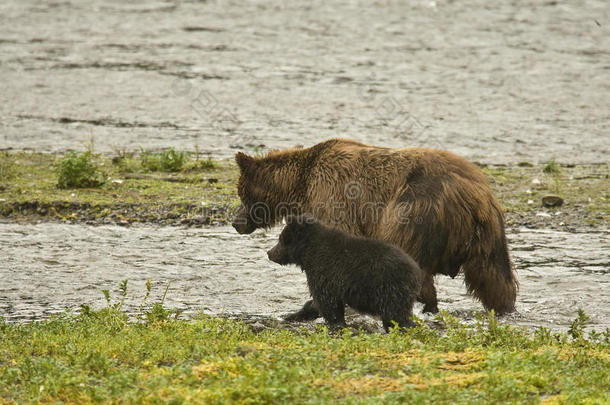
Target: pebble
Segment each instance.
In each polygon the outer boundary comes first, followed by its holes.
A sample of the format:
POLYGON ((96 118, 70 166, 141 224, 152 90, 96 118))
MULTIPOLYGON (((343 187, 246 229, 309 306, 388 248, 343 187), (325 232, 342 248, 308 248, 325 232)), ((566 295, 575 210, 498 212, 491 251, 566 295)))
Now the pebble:
POLYGON ((260 322, 258 321, 250 325, 251 328, 253 332, 258 333, 256 332, 260 332, 268 328, 263 324, 260 322))
POLYGON ((546 207, 553 207, 560 206, 563 204, 564 200, 560 197, 556 195, 547 195, 542 198, 542 205, 546 207))

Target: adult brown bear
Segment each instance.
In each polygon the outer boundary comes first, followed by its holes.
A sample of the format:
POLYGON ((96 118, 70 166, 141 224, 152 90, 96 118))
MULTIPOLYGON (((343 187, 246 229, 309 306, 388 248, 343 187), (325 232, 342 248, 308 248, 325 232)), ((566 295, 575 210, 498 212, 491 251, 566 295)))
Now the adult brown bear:
MULTIPOLYGON (((417 261, 426 274, 418 300, 424 303, 424 312, 438 312, 433 276, 440 273, 454 277, 462 270, 468 291, 481 301, 486 309, 494 309, 497 314, 514 311, 518 283, 508 254, 502 208, 494 197, 484 175, 475 165, 449 152, 419 148, 395 149, 371 146, 345 139, 331 139, 308 148, 273 151, 263 157, 253 157, 238 152, 235 157, 241 172, 237 191, 242 202, 233 224, 238 233, 247 234, 258 228, 269 227, 286 215, 308 213, 324 223, 355 234, 390 242, 402 248, 417 261)), ((303 309, 287 318, 293 320, 311 319, 320 315, 309 301, 303 309)))

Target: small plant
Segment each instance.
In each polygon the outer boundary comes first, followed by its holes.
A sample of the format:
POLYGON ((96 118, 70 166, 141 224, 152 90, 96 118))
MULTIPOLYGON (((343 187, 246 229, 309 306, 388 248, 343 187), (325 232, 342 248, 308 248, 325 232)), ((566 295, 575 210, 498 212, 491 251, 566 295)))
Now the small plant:
POLYGON ((177 152, 172 148, 167 151, 158 152, 142 151, 141 156, 141 164, 143 168, 149 171, 161 171, 176 172, 181 170, 188 159, 186 152, 177 152))
POLYGON ((15 165, 13 160, 7 152, 3 152, 0 156, 0 181, 7 181, 13 178, 15 173, 15 165))
POLYGON ((575 340, 583 340, 585 336, 585 326, 590 322, 590 318, 580 307, 577 312, 578 314, 577 318, 573 321, 568 331, 570 337, 575 340))
POLYGON ((199 169, 205 170, 209 170, 214 169, 218 167, 218 163, 211 158, 212 157, 207 157, 206 159, 197 161, 197 163, 196 167, 199 169))
POLYGON ((110 293, 108 289, 101 290, 104 295, 108 307, 116 310, 121 312, 127 293, 127 289, 128 279, 123 279, 120 284, 119 287, 121 299, 117 302, 113 304, 111 302, 110 293))
MULTIPOLYGON (((161 322, 165 322, 170 321, 173 315, 173 319, 178 319, 178 317, 182 311, 178 309, 166 309, 164 306, 165 299, 171 283, 171 280, 167 285, 161 301, 154 303, 151 309, 143 314, 143 316, 138 316, 142 319, 148 324, 161 322)), ((147 283, 147 290, 150 291, 150 285, 151 284, 147 283)))
POLYGON ((92 310, 88 305, 81 305, 81 317, 97 318, 98 319, 103 320, 104 324, 107 329, 116 333, 123 329, 127 324, 128 320, 128 316, 123 310, 124 301, 127 295, 127 288, 128 280, 127 279, 121 281, 119 288, 120 294, 120 300, 112 304, 109 290, 105 289, 101 290, 104 295, 107 305, 107 307, 97 311, 92 310))
POLYGON ((116 155, 112 157, 112 163, 118 165, 120 165, 124 160, 133 158, 134 154, 134 152, 128 152, 126 148, 121 149, 117 147, 117 148, 114 149, 115 154, 116 155))
POLYGON ((93 159, 91 151, 87 151, 80 154, 71 151, 59 162, 59 172, 58 187, 62 189, 75 188, 100 187, 104 182, 104 179, 93 159))
POLYGON ((202 153, 198 145, 194 146, 195 151, 189 155, 194 159, 193 163, 186 168, 186 170, 193 171, 201 170, 203 171, 212 170, 218 168, 220 165, 207 154, 205 159, 202 159, 202 153))
POLYGON ((142 309, 145 303, 149 297, 152 289, 152 286, 151 279, 147 279, 146 283, 146 287, 147 291, 139 307, 137 316, 140 317, 142 312, 142 309))
POLYGON ((543 168, 543 172, 549 174, 555 174, 559 173, 560 169, 559 165, 555 160, 553 157, 550 161, 545 164, 543 168))

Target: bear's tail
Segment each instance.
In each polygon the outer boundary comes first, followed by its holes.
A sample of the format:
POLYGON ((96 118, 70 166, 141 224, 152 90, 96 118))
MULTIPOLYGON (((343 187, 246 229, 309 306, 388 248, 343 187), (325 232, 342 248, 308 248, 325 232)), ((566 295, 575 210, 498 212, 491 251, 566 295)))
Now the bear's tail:
POLYGON ((487 310, 493 309, 497 315, 514 311, 518 286, 518 282, 509 255, 505 232, 504 218, 501 208, 495 200, 491 203, 490 217, 485 221, 479 223, 479 227, 469 253, 468 258, 463 264, 463 269, 468 292, 480 300, 487 310))

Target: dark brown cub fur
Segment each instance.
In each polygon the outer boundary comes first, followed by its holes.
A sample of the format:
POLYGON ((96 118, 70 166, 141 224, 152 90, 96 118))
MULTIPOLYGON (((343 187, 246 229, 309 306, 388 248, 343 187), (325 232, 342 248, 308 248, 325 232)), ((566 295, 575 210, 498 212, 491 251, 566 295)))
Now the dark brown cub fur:
POLYGON ((398 248, 388 243, 367 238, 354 236, 342 231, 322 225, 310 216, 305 215, 296 217, 288 217, 286 226, 280 235, 279 243, 268 252, 269 259, 281 265, 294 264, 299 265, 306 274, 308 286, 313 299, 313 307, 317 308, 330 327, 345 327, 344 308, 347 304, 357 311, 381 317, 385 330, 388 331, 394 321, 401 327, 410 327, 415 325, 411 319, 413 306, 423 278, 423 272, 411 257, 398 248))

